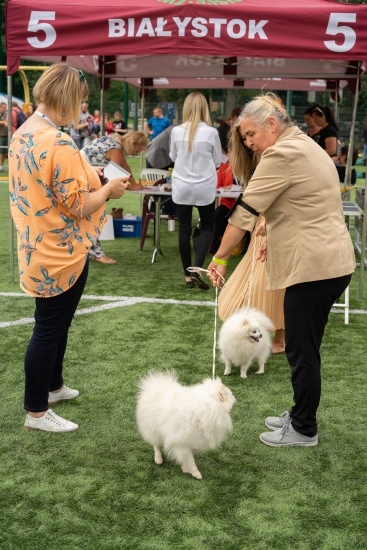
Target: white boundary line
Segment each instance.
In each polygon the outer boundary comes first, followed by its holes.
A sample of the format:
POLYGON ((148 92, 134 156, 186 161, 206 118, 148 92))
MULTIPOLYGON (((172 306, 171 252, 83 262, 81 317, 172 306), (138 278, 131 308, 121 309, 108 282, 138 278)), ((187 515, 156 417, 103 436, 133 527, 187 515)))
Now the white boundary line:
MULTIPOLYGON (((91 313, 95 313, 121 307, 131 306, 140 303, 148 303, 165 304, 178 305, 201 306, 215 306, 214 302, 193 301, 185 300, 164 299, 154 298, 135 297, 115 296, 83 295, 81 300, 92 300, 110 302, 105 304, 77 309, 75 315, 82 315, 91 313)), ((32 324, 34 323, 34 318, 22 318, 14 321, 0 322, 0 328, 5 328, 13 326, 32 324)), ((0 292, 0 297, 27 298, 34 298, 24 293, 12 293, 0 292)))
MULTIPOLYGON (((131 306, 140 303, 148 303, 163 304, 214 307, 216 302, 206 301, 180 300, 138 297, 114 296, 87 295, 83 295, 81 300, 92 300, 110 302, 100 305, 77 309, 75 315, 81 315, 99 312, 117 308, 131 306)), ((5 328, 13 326, 25 325, 34 323, 34 317, 30 318, 22 318, 14 321, 0 322, 0 328, 5 328)), ((25 293, 0 292, 0 297, 29 298, 33 298, 25 293)), ((367 315, 367 310, 355 309, 357 310, 350 310, 350 314, 367 315)), ((344 314, 344 311, 336 308, 332 308, 331 313, 337 313, 344 314)))

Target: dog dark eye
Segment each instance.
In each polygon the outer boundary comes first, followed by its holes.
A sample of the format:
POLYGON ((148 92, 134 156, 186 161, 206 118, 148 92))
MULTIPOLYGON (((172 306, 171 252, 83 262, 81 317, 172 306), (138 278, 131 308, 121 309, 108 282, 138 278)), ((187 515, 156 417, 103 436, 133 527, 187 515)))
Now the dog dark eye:
POLYGON ((256 334, 257 331, 255 330, 251 331, 254 333, 252 334, 256 334))

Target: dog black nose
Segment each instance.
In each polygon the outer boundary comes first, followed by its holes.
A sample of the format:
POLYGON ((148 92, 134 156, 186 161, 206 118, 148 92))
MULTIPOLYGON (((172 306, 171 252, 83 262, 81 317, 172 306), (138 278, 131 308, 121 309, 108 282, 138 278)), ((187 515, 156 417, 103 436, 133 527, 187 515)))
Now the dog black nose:
POLYGON ((259 334, 259 338, 262 338, 262 334, 259 334))

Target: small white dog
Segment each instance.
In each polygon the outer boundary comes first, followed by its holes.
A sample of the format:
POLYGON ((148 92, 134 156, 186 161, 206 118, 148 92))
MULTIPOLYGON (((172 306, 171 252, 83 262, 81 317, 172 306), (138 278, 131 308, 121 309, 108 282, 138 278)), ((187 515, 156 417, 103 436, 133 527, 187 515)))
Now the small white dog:
POLYGON ((208 378, 201 383, 193 386, 183 386, 178 382, 175 373, 169 372, 151 372, 140 381, 137 405, 137 423, 143 439, 154 447, 154 459, 157 464, 162 464, 161 447, 169 459, 173 459, 180 465, 184 473, 188 473, 198 479, 203 478, 194 461, 194 453, 200 452, 216 448, 225 438, 232 429, 232 424, 230 412, 236 400, 231 391, 221 382, 220 377, 213 380, 208 378))
POLYGON ((225 370, 224 375, 231 374, 231 365, 239 366, 241 370, 240 374, 242 378, 247 378, 247 372, 252 362, 256 358, 260 369, 255 374, 263 374, 265 363, 271 352, 271 342, 270 333, 276 329, 271 320, 263 313, 253 308, 241 308, 224 321, 219 334, 218 345, 221 352, 221 358, 225 365, 225 370))

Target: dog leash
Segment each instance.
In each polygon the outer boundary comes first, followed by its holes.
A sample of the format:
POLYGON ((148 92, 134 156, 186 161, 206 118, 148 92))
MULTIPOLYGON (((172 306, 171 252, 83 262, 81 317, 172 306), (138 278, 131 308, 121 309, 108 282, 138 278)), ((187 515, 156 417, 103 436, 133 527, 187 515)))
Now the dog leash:
MULTIPOLYGON (((215 378, 216 358, 217 336, 217 328, 218 306, 218 294, 220 289, 224 288, 225 284, 225 280, 223 276, 215 269, 214 270, 221 280, 221 287, 215 287, 216 294, 215 299, 215 305, 214 326, 213 349, 213 356, 212 375, 213 381, 215 378)), ((210 273, 210 271, 203 268, 195 267, 189 267, 186 271, 199 273, 200 272, 210 273)))
POLYGON ((256 244, 256 234, 254 234, 254 244, 253 248, 252 261, 250 277, 249 283, 248 296, 248 302, 247 306, 249 310, 250 309, 251 301, 252 283, 253 281, 253 276, 255 264, 256 244))

